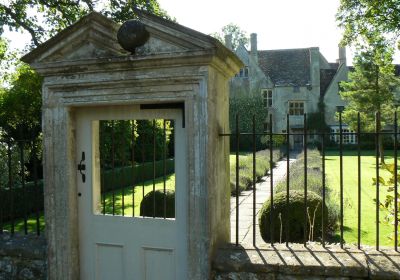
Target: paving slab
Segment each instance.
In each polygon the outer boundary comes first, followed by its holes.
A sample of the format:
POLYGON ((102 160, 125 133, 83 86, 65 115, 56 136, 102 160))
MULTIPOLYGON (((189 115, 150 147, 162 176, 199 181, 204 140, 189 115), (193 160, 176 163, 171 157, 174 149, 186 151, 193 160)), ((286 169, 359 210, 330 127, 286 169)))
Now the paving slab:
MULTIPOLYGON (((253 198, 254 190, 245 190, 239 196, 239 242, 243 243, 252 243, 253 237, 253 198)), ((270 196, 270 176, 266 176, 262 178, 262 182, 256 184, 255 192, 256 194, 256 239, 257 243, 262 241, 258 228, 258 214, 263 204, 270 196)), ((277 162, 275 167, 273 169, 273 188, 286 177, 287 163, 286 158, 277 162)), ((231 242, 236 242, 236 197, 233 196, 230 203, 231 209, 231 242)), ((296 160, 294 154, 290 156, 289 164, 292 164, 296 160)))

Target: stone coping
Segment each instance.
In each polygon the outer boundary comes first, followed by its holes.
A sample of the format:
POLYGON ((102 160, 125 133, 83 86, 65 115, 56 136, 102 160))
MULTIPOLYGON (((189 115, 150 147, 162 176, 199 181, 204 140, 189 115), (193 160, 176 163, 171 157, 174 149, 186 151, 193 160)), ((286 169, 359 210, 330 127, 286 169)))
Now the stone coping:
POLYGON ((38 236, 34 234, 22 235, 17 233, 11 236, 9 233, 0 234, 0 258, 5 257, 14 257, 31 259, 36 260, 45 260, 47 254, 46 249, 46 240, 44 236, 38 236))
POLYGON ((297 277, 306 276, 308 277, 313 276, 321 278, 338 277, 342 277, 346 279, 353 278, 366 279, 400 279, 400 253, 388 248, 383 248, 377 251, 371 247, 364 247, 360 250, 353 246, 346 246, 342 249, 337 245, 331 245, 324 247, 317 244, 309 244, 305 247, 301 244, 290 244, 287 248, 285 244, 277 244, 273 246, 264 244, 257 247, 250 245, 242 244, 238 246, 231 245, 221 248, 217 251, 213 263, 213 271, 216 275, 230 273, 245 273, 265 275, 267 274, 282 275, 289 275, 297 277))

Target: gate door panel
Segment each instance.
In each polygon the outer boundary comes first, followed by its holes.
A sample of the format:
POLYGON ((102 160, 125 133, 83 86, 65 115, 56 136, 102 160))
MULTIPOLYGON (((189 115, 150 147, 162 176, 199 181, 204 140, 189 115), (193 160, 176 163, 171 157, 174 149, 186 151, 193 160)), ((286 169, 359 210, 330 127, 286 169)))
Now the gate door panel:
POLYGON ((76 150, 77 164, 80 265, 80 279, 110 280, 115 279, 187 279, 187 237, 186 136, 182 116, 182 109, 141 109, 139 105, 79 109, 76 114, 77 128, 76 132, 77 144, 76 150))

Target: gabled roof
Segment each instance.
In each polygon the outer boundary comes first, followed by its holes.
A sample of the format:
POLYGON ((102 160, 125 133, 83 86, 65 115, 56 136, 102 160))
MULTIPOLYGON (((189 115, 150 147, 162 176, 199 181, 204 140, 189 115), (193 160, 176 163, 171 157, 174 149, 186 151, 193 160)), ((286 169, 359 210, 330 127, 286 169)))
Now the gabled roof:
POLYGON ((258 51, 258 58, 260 67, 266 75, 270 77, 273 82, 276 86, 290 85, 295 86, 305 86, 310 83, 311 79, 310 74, 310 49, 306 48, 302 49, 293 49, 271 50, 266 50, 258 51))
POLYGON ((337 73, 337 69, 320 69, 320 95, 324 97, 325 93, 329 86, 332 80, 336 74, 337 73))
POLYGON ((96 12, 91 12, 72 25, 66 28, 21 58, 21 60, 27 63, 30 63, 38 61, 55 61, 69 57, 73 58, 74 54, 78 53, 80 48, 84 45, 90 44, 92 49, 98 52, 94 55, 99 55, 99 49, 104 56, 117 55, 122 53, 126 53, 119 45, 114 38, 119 27, 119 25, 108 18, 96 12), (96 32, 89 32, 92 30, 96 32))
POLYGON ((200 57, 203 55, 215 55, 226 63, 231 63, 234 68, 243 66, 238 57, 217 40, 212 37, 183 26, 171 21, 142 11, 136 10, 139 19, 144 25, 149 34, 149 40, 142 46, 137 48, 135 54, 133 55, 123 49, 117 42, 117 34, 120 24, 116 23, 110 19, 96 12, 90 13, 75 23, 68 27, 21 58, 25 62, 29 63, 36 69, 49 69, 49 65, 56 67, 60 66, 64 67, 81 64, 88 65, 92 63, 96 63, 101 60, 107 63, 112 59, 115 60, 122 59, 138 59, 146 57, 170 58, 176 56, 185 56, 200 57))

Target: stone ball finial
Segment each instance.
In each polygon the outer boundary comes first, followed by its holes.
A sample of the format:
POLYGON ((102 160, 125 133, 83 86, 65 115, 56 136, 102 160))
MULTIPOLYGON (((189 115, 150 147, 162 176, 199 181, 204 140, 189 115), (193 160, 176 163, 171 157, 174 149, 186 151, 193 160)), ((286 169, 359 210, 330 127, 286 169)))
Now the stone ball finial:
POLYGON ((118 31, 117 35, 117 39, 122 48, 134 54, 136 48, 141 46, 145 44, 149 38, 149 34, 146 29, 144 24, 137 20, 128 20, 122 24, 118 31))

